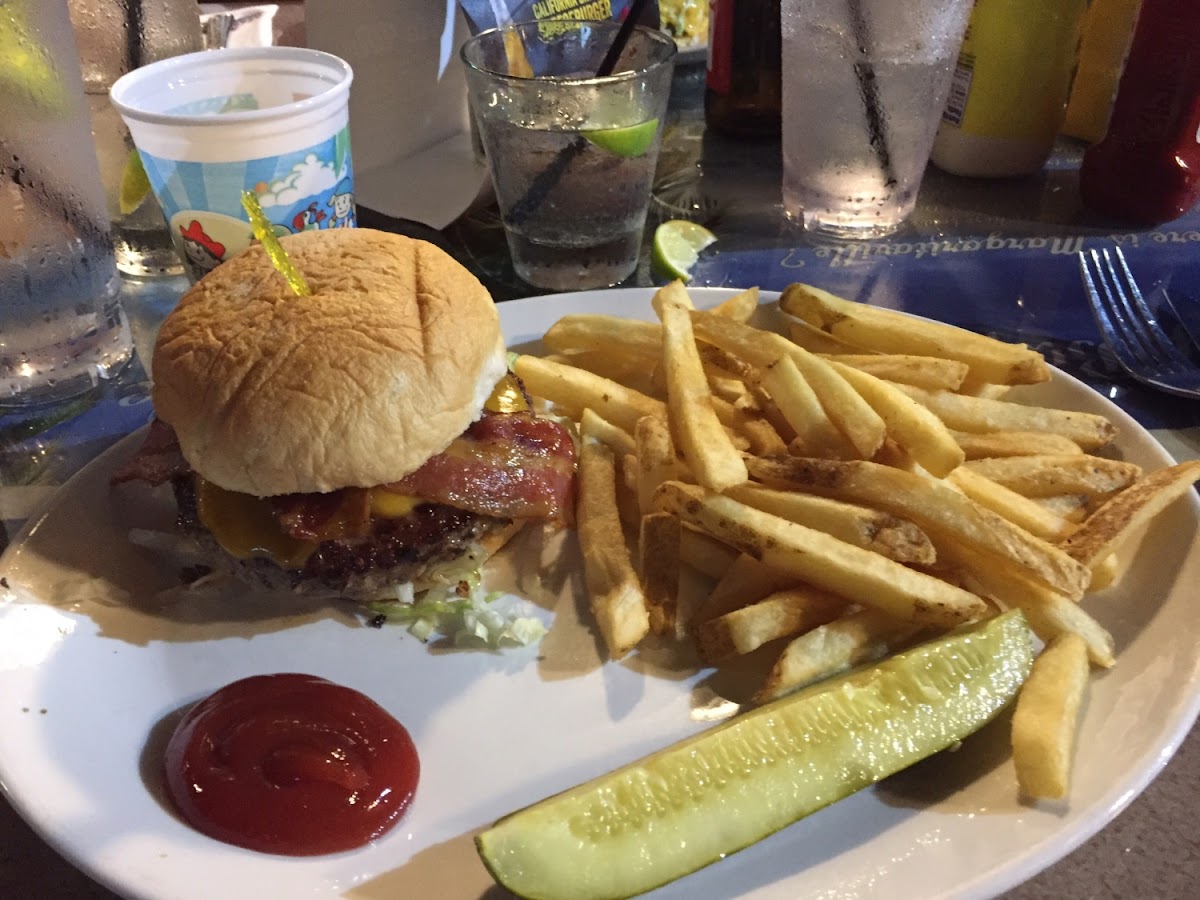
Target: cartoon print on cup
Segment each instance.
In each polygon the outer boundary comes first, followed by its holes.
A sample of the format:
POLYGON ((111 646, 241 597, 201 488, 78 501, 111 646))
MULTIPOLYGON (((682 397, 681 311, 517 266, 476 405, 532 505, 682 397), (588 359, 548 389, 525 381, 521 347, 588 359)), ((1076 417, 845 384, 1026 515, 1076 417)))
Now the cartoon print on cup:
POLYGON ((187 227, 179 229, 187 262, 193 273, 197 278, 215 268, 224 259, 226 247, 206 234, 200 221, 193 218, 187 227))
POLYGON ((314 201, 294 216, 291 225, 292 231, 299 233, 303 231, 319 229, 321 222, 328 216, 325 212, 317 208, 317 203, 314 201))
POLYGON ((331 228, 356 226, 356 219, 353 194, 349 187, 349 183, 344 178, 326 204, 333 209, 333 217, 327 227, 331 228))
POLYGON ((253 234, 241 204, 242 191, 252 191, 278 235, 331 227, 353 227, 355 223, 353 175, 347 134, 345 130, 324 141, 293 153, 238 162, 171 162, 152 158, 147 174, 172 210, 169 221, 179 250, 193 279, 200 278, 219 263, 241 252, 253 242, 253 234))

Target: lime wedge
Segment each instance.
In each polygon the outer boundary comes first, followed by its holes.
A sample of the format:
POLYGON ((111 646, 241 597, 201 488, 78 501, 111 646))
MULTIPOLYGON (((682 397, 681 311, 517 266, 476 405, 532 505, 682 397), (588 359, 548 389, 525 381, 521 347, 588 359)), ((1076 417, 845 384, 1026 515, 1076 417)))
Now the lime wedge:
POLYGON ((659 119, 655 118, 635 125, 612 128, 583 131, 579 134, 593 144, 618 156, 630 158, 643 155, 649 150, 657 133, 659 119))
POLYGON ((541 900, 627 897, 640 894, 723 858, 807 815, 962 740, 988 722, 1013 699, 1033 664, 1031 634, 1020 611, 1013 611, 914 648, 889 659, 766 705, 636 762, 503 818, 476 838, 477 849, 494 878, 517 895, 541 900))
POLYGON ((130 151, 123 169, 119 189, 119 208, 121 215, 127 215, 138 209, 150 193, 151 186, 138 151, 135 149, 130 151))
POLYGON ((684 220, 670 220, 659 225, 655 231, 652 250, 652 267, 655 274, 664 278, 691 281, 690 269, 697 263, 699 252, 716 241, 716 236, 709 230, 693 222, 684 220))

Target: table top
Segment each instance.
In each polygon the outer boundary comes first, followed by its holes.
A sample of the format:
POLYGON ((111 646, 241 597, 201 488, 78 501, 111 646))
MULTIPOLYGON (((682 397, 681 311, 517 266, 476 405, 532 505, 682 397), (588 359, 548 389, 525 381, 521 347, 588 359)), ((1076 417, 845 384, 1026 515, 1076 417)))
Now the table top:
MULTIPOLYGON (((695 284, 780 288, 802 279, 847 296, 928 315, 1008 339, 1027 341, 1131 413, 1178 459, 1200 458, 1200 403, 1148 392, 1123 375, 1102 345, 1080 290, 1074 252, 1087 247, 1122 245, 1139 275, 1180 295, 1200 297, 1200 211, 1158 228, 1137 230, 1093 219, 1079 208, 1076 172, 1080 147, 1064 143, 1041 175, 999 182, 962 179, 929 170, 916 214, 902 233, 870 244, 813 245, 782 217, 778 196, 780 163, 778 142, 735 142, 704 131, 697 98, 703 78, 703 65, 677 72, 673 119, 665 142, 653 214, 661 219, 685 216, 705 221, 719 237, 695 269, 695 284)), ((1192 818, 1200 799, 1200 731, 1195 727, 1155 781, 1110 824, 1067 857, 1004 896, 1021 900, 1046 897, 1190 897, 1200 881, 1200 857, 1192 818)), ((96 394, 52 410, 0 416, 0 520, 9 533, 82 463, 149 418, 145 373, 136 361, 96 394)), ((0 803, 0 896, 110 900, 116 896, 87 877, 41 840, 7 803, 0 803)), ((475 271, 499 299, 535 293, 512 276, 495 210, 484 204, 441 232, 360 211, 359 223, 392 228, 437 241, 475 271)), ((129 283, 127 304, 168 304, 181 285, 129 283)), ((296 28, 296 12, 286 8, 280 27, 296 28)), ((652 283, 644 264, 633 283, 652 283)))

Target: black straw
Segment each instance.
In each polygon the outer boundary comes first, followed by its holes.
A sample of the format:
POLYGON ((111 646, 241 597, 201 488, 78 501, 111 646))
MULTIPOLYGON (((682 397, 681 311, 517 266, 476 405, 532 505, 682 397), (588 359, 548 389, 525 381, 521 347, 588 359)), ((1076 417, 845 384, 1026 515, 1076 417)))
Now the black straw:
POLYGON ((138 68, 145 64, 144 54, 145 42, 145 24, 143 16, 143 0, 127 0, 124 5, 125 17, 125 23, 124 34, 128 65, 130 71, 138 68))
POLYGON ((897 183, 888 145, 886 117, 882 110, 878 90, 877 77, 869 56, 870 35, 862 7, 862 0, 848 0, 851 27, 861 59, 853 65, 865 110, 870 144, 878 158, 884 177, 886 188, 894 187, 897 183))
MULTIPOLYGON (((525 194, 511 209, 507 217, 510 224, 519 225, 535 212, 561 178, 567 167, 587 145, 586 139, 577 136, 534 178, 525 194)), ((633 0, 605 56, 597 68, 595 77, 602 78, 611 75, 645 7, 648 0, 633 0)))

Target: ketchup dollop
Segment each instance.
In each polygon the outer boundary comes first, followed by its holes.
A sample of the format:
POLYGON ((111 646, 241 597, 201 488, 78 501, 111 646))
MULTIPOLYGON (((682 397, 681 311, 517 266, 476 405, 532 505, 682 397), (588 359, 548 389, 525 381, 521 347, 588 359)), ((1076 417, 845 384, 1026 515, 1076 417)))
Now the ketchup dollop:
POLYGON ((192 708, 175 729, 166 749, 165 772, 170 795, 183 817, 200 831, 219 840, 258 851, 297 856, 325 854, 353 849, 383 834, 397 822, 414 795, 419 776, 419 760, 408 731, 383 708, 358 691, 306 674, 276 674, 250 677, 225 686, 192 708))

